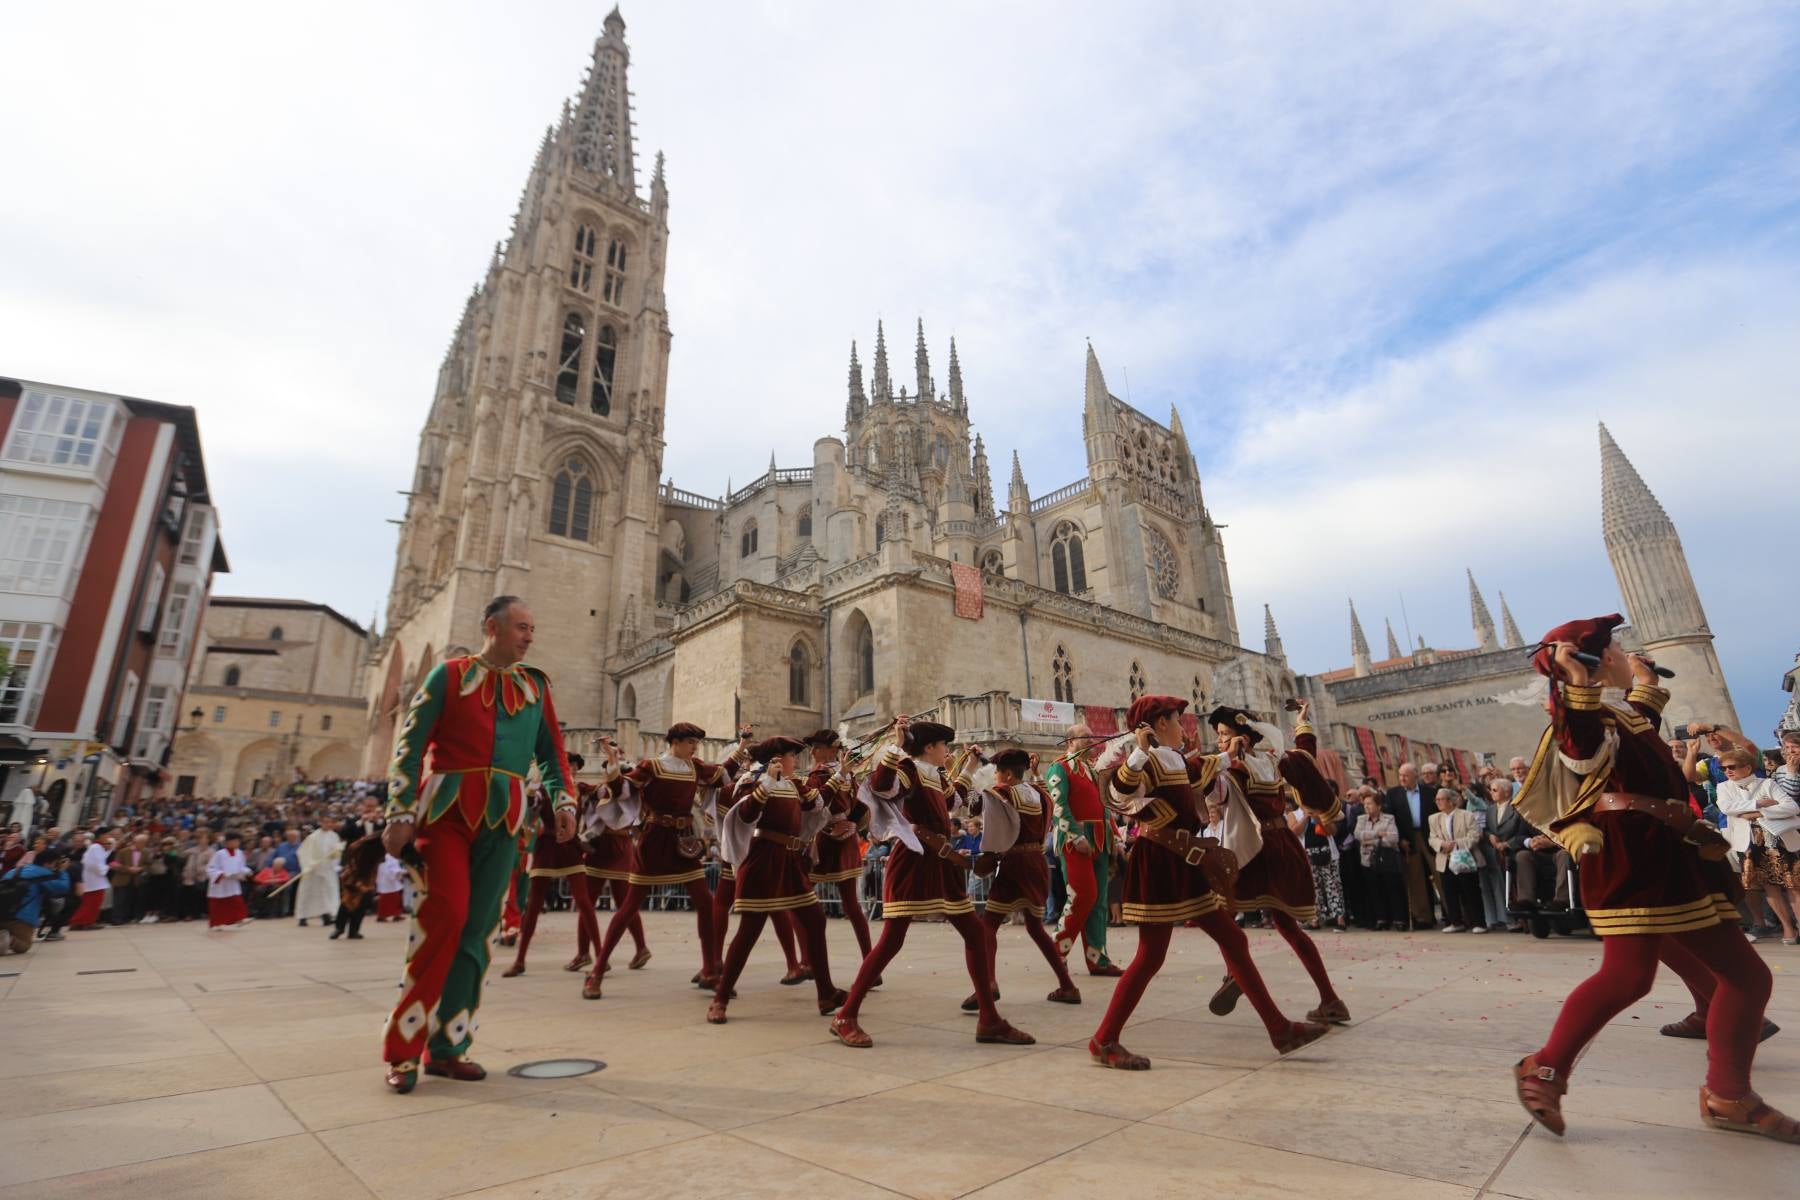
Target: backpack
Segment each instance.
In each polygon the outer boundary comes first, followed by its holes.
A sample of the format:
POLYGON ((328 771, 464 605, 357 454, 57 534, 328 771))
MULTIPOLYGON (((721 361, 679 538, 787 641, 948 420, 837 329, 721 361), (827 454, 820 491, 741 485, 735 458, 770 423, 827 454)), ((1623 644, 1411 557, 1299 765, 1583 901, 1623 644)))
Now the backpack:
POLYGON ((9 921, 14 920, 19 909, 29 901, 37 879, 26 879, 22 877, 22 868, 16 868, 0 879, 0 921, 9 921))

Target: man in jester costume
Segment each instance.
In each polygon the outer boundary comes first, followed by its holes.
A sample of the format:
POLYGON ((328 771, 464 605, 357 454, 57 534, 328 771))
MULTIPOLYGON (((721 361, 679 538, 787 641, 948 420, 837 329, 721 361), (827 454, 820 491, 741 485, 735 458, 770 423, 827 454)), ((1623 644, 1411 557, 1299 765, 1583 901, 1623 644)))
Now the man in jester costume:
POLYGON ((480 654, 452 658, 433 667, 410 704, 400 730, 391 767, 385 844, 398 857, 411 842, 421 858, 419 900, 398 1002, 385 1028, 383 1047, 387 1085, 401 1095, 414 1090, 419 1072, 458 1080, 482 1080, 486 1071, 466 1056, 475 1031, 482 983, 489 962, 489 941, 517 859, 519 831, 527 815, 525 778, 535 763, 554 809, 555 829, 542 834, 564 842, 575 837, 577 802, 546 675, 522 662, 535 634, 531 610, 516 596, 500 596, 484 610, 484 643, 480 654))
POLYGON ((1086 724, 1072 725, 1067 732, 1067 753, 1047 769, 1044 782, 1053 802, 1052 846, 1061 861, 1069 896, 1055 935, 1056 948, 1065 959, 1079 934, 1084 944, 1088 973, 1100 976, 1117 976, 1123 973, 1106 954, 1108 912, 1107 895, 1111 872, 1110 854, 1114 836, 1091 764, 1101 740, 1093 738, 1086 724))

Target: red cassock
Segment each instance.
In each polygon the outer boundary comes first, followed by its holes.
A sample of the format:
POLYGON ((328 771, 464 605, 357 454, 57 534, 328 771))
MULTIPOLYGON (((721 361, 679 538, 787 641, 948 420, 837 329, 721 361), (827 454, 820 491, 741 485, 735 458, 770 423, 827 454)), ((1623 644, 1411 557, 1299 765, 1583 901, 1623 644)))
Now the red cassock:
POLYGON ((819 802, 816 792, 802 792, 792 780, 769 781, 766 777, 747 796, 749 802, 728 819, 753 821, 755 828, 747 854, 735 875, 734 912, 776 912, 819 903, 808 875, 805 855, 806 843, 801 840, 802 810, 819 802))
MULTIPOLYGON (((1020 830, 1012 848, 1004 853, 990 887, 986 905, 987 915, 1007 915, 1022 910, 1041 917, 1049 894, 1049 872, 1044 847, 1048 816, 1048 804, 1046 794, 1033 784, 1018 784, 1012 791, 1012 806, 1019 816, 1020 830)), ((983 795, 984 806, 1008 802, 996 790, 983 795)))
MULTIPOLYGON (((823 830, 816 837, 814 847, 814 862, 809 876, 813 883, 836 883, 856 878, 863 871, 863 857, 859 839, 855 834, 839 840, 823 830)), ((850 781, 837 775, 833 765, 819 765, 811 770, 805 784, 806 790, 820 795, 829 805, 833 819, 857 820, 853 812, 857 807, 850 781)))
MULTIPOLYGON (((1187 759, 1171 747, 1157 746, 1141 756, 1138 750, 1115 772, 1111 786, 1115 799, 1129 805, 1142 789, 1142 803, 1135 813, 1139 825, 1155 829, 1184 830, 1197 839, 1204 827, 1199 794, 1212 785, 1218 760, 1208 755, 1187 759)), ((1141 924, 1181 923, 1227 907, 1227 901, 1212 889, 1203 871, 1163 846, 1140 836, 1133 838, 1124 873, 1122 915, 1126 922, 1141 924)))
MULTIPOLYGON (((974 909, 966 894, 966 870, 957 860, 934 853, 928 845, 923 855, 896 841, 889 857, 884 882, 884 914, 887 918, 969 914, 974 909)), ((869 780, 873 792, 898 800, 905 818, 921 831, 947 841, 949 837, 949 808, 964 795, 964 784, 948 779, 938 767, 901 755, 897 747, 889 747, 874 769, 869 780)))
MULTIPOLYGON (((1601 936, 1681 933, 1737 919, 1729 870, 1723 862, 1705 862, 1677 830, 1650 814, 1634 810, 1596 811, 1586 803, 1603 792, 1631 793, 1655 799, 1687 801, 1687 782, 1657 728, 1669 693, 1657 687, 1633 686, 1621 706, 1605 703, 1600 687, 1563 685, 1563 721, 1546 732, 1546 739, 1555 737, 1555 750, 1579 772, 1603 754, 1609 729, 1618 737, 1609 772, 1590 778, 1574 813, 1550 826, 1556 832, 1577 823, 1589 823, 1602 831, 1605 841, 1597 853, 1582 854, 1578 860, 1582 902, 1593 930, 1601 936)), ((1543 752, 1533 765, 1534 773, 1547 767, 1543 752)))
POLYGON ((1262 850, 1242 867, 1234 888, 1234 907, 1239 911, 1279 910, 1308 923, 1316 918, 1316 897, 1311 865, 1301 841, 1287 824, 1287 799, 1290 787, 1308 812, 1324 820, 1335 820, 1341 810, 1313 756, 1317 749, 1316 737, 1309 726, 1302 725, 1296 736, 1296 749, 1283 755, 1270 766, 1271 754, 1258 755, 1259 762, 1232 765, 1230 771, 1258 819, 1262 838, 1262 850))
POLYGON ((681 855, 677 846, 682 838, 699 838, 701 831, 694 826, 694 802, 699 791, 728 785, 735 771, 736 760, 724 766, 693 760, 684 762, 669 753, 659 758, 642 760, 626 777, 641 796, 643 825, 636 843, 628 881, 636 887, 688 883, 706 878, 702 858, 681 855))

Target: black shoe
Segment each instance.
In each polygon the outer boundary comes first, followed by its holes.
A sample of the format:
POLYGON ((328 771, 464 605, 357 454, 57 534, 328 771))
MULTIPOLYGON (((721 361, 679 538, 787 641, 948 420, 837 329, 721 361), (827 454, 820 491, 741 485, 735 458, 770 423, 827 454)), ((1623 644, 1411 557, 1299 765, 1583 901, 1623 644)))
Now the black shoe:
POLYGON ((334 929, 329 936, 329 940, 336 940, 343 936, 343 931, 334 929))
POLYGON ((350 933, 348 936, 348 940, 361 940, 365 937, 360 933, 350 933))
POLYGON ((300 918, 298 921, 298 925, 303 928, 308 926, 308 921, 304 918, 300 918))

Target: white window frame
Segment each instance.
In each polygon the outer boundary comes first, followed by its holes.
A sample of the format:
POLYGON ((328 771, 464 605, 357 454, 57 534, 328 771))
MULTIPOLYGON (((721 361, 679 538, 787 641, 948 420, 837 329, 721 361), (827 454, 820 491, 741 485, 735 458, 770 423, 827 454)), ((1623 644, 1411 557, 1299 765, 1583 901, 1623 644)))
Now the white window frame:
POLYGON ((280 710, 270 710, 267 723, 269 728, 279 728, 281 723, 282 715, 280 710))
POLYGON ((194 587, 191 583, 177 582, 170 589, 165 616, 158 640, 157 653, 159 657, 181 658, 185 650, 187 628, 192 602, 194 587))
POLYGON ((104 481, 109 478, 123 429, 119 404, 102 398, 77 397, 27 387, 21 398, 3 456, 9 461, 89 473, 104 481))
POLYGON ((16 494, 0 494, 0 591, 69 597, 95 523, 95 510, 87 505, 41 497, 16 494))
POLYGON ((212 715, 212 723, 216 724, 220 724, 225 721, 227 713, 227 707, 221 705, 214 708, 212 715))
POLYGON ((158 617, 161 610, 162 597, 167 578, 166 570, 160 562, 152 563, 152 571, 142 601, 137 629, 140 634, 149 635, 156 630, 158 617))
POLYGON ((53 624, 38 622, 0 621, 0 647, 5 650, 12 667, 10 674, 0 678, 0 714, 10 705, 14 712, 9 720, 0 715, 0 725, 34 726, 61 631, 53 624))
POLYGON ((207 513, 204 507, 196 505, 190 507, 182 543, 179 552, 179 564, 184 565, 199 565, 204 544, 207 527, 207 513))
POLYGON ((121 701, 115 716, 115 722, 109 744, 116 747, 124 745, 131 730, 132 719, 135 713, 141 682, 140 678, 135 671, 127 670, 121 701))

